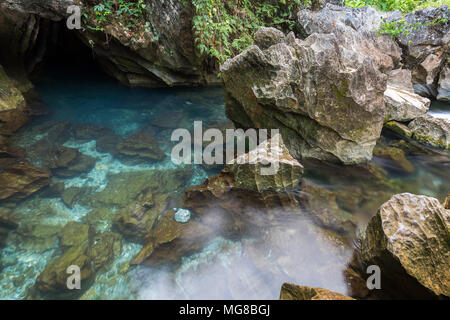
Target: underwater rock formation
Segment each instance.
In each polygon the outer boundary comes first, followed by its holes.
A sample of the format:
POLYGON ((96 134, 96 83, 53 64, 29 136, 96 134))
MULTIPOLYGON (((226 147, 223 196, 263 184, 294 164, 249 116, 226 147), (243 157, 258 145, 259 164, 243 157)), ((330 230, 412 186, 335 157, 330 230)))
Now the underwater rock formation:
POLYGON ((122 249, 122 243, 121 236, 115 233, 107 232, 95 234, 95 231, 90 227, 78 222, 69 222, 58 234, 60 241, 60 248, 63 252, 60 256, 51 261, 39 275, 33 288, 32 297, 74 298, 79 297, 92 283, 97 272, 112 262, 113 258, 118 256, 122 249), (71 290, 67 288, 68 268, 74 265, 79 266, 81 273, 82 290, 71 290))
POLYGON ((397 65, 400 60, 400 49, 389 37, 376 37, 376 23, 381 24, 381 16, 374 9, 364 8, 357 10, 328 5, 318 13, 305 10, 299 11, 299 23, 308 37, 304 40, 296 39, 293 33, 283 37, 279 32, 266 28, 259 30, 255 36, 256 44, 234 58, 227 61, 221 68, 227 106, 227 115, 240 128, 279 128, 290 153, 295 157, 313 158, 351 164, 365 162, 371 159, 373 147, 380 135, 385 114, 384 93, 386 89, 387 73, 397 65), (355 26, 349 25, 347 19, 350 14, 355 26))
POLYGON ((162 160, 165 156, 164 152, 160 148, 158 142, 151 133, 139 132, 127 138, 119 140, 119 141, 115 147, 115 152, 112 154, 117 157, 123 161, 133 163, 145 161, 155 161, 162 160))
POLYGON ((8 166, 0 173, 0 201, 15 201, 23 199, 40 190, 51 183, 51 174, 49 170, 36 167, 23 160, 20 160, 15 163, 8 166))
POLYGON ((445 296, 450 297, 450 271, 448 264, 450 257, 449 243, 450 211, 444 208, 437 199, 425 196, 402 193, 394 196, 380 207, 379 211, 370 221, 365 232, 362 236, 361 249, 362 262, 366 265, 379 265, 381 272, 382 290, 393 297, 400 298, 404 297, 415 298, 445 296))
POLYGON ((355 300, 352 298, 326 289, 320 288, 315 288, 303 286, 296 285, 291 283, 284 283, 281 288, 280 296, 279 300, 355 300))

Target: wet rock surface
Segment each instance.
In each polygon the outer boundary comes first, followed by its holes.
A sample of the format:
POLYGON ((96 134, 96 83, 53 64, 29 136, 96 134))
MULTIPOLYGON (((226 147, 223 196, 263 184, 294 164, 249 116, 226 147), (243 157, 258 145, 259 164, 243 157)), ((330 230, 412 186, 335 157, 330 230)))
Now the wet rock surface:
POLYGON ((110 263, 114 257, 119 255, 122 249, 121 236, 115 233, 107 232, 96 234, 94 230, 87 225, 76 222, 69 222, 59 233, 59 244, 62 251, 61 255, 50 262, 40 274, 36 280, 33 293, 35 297, 47 298, 51 297, 64 298, 75 298, 80 296, 83 292, 87 290, 92 283, 97 272, 110 263), (80 268, 81 281, 83 284, 83 290, 71 290, 67 288, 68 268, 74 265, 80 268))

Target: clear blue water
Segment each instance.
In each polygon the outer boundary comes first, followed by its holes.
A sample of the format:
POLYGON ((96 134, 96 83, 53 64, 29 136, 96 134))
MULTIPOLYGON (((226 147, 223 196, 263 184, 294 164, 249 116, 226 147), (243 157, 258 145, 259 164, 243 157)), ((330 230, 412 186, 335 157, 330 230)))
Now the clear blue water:
MULTIPOLYGON (((289 281, 305 285, 322 287, 344 293, 348 289, 342 274, 352 251, 351 247, 343 243, 337 246, 330 234, 320 232, 306 216, 282 221, 268 228, 268 240, 263 254, 255 258, 252 238, 234 239, 215 238, 199 252, 185 256, 175 267, 129 267, 129 261, 143 246, 125 240, 121 255, 97 275, 95 281, 80 299, 169 299, 173 298, 192 299, 277 299, 282 282, 289 281), (283 253, 276 256, 272 253, 275 248, 283 253)), ((64 183, 65 187, 90 187, 91 192, 103 192, 115 173, 167 171, 178 167, 170 161, 170 136, 174 128, 193 129, 193 121, 204 121, 204 128, 226 121, 223 93, 220 88, 186 89, 161 89, 127 88, 99 73, 74 67, 49 71, 36 81, 36 89, 52 113, 42 118, 38 118, 16 135, 15 142, 27 149, 47 134, 38 130, 44 123, 67 121, 73 124, 88 124, 109 128, 124 138, 149 127, 166 155, 162 161, 134 164, 125 163, 108 153, 99 152, 96 148, 96 139, 85 141, 69 138, 64 144, 96 159, 95 167, 87 173, 76 177, 53 179, 64 183)), ((89 204, 77 202, 70 208, 59 197, 44 197, 38 194, 18 203, 14 210, 21 216, 19 229, 9 236, 7 245, 0 253, 3 268, 0 274, 0 299, 18 299, 27 298, 36 278, 50 261, 59 255, 56 233, 69 221, 81 221, 93 208, 89 204)), ((382 190, 379 184, 364 176, 365 172, 354 168, 305 163, 307 179, 336 192, 352 193, 356 201, 346 210, 355 215, 359 228, 363 228, 369 216, 375 213, 377 207, 395 193, 408 191, 442 198, 450 188, 448 154, 407 155, 414 168, 413 172, 406 173, 390 160, 375 157, 373 162, 383 173, 392 190, 382 190)), ((200 165, 180 167, 189 173, 190 179, 177 191, 182 193, 186 187, 200 183, 221 169, 207 170, 200 165)), ((111 229, 112 214, 104 223, 96 228, 103 232, 111 229)), ((395 142, 398 137, 385 137, 383 143, 395 142)))

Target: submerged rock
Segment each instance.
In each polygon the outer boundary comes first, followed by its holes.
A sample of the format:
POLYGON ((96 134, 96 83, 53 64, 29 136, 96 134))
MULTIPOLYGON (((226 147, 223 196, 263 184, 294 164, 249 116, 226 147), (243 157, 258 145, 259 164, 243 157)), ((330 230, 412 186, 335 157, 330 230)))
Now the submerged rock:
POLYGON ((450 238, 449 234, 450 222, 450 211, 446 210, 435 198, 404 193, 393 196, 390 200, 382 205, 377 213, 370 221, 365 232, 362 237, 361 253, 363 262, 367 265, 377 265, 381 268, 382 284, 382 289, 392 297, 401 298, 418 298, 444 296, 450 297, 450 271, 448 264, 450 257, 450 238))
POLYGON ((62 254, 47 264, 45 268, 38 276, 32 291, 32 297, 65 299, 70 298, 76 298, 82 295, 88 289, 95 279, 96 274, 100 272, 111 263, 114 258, 120 255, 122 248, 122 241, 121 236, 115 233, 107 232, 96 234, 93 228, 87 225, 77 222, 71 221, 58 234, 62 254), (67 280, 70 275, 67 271, 70 266, 79 266, 81 273, 81 290, 70 290, 67 286, 67 280))
POLYGON ((182 257, 202 249, 213 236, 212 229, 201 223, 192 220, 182 224, 175 221, 173 210, 167 210, 161 214, 151 231, 147 234, 144 247, 132 260, 130 264, 143 264, 153 266, 164 264, 179 263, 182 257))
MULTIPOLYGON (((195 14, 195 9, 190 2, 174 1, 176 0, 162 1, 143 0, 148 9, 144 10, 145 19, 151 27, 147 28, 143 23, 138 23, 135 27, 131 28, 123 21, 116 20, 105 26, 101 26, 104 31, 93 31, 87 28, 76 33, 87 47, 92 48, 100 64, 105 71, 126 85, 152 87, 205 85, 218 83, 216 64, 203 55, 199 55, 197 50, 192 27, 192 20, 195 14)), ((17 64, 24 64, 23 52, 41 51, 37 49, 36 38, 48 40, 53 34, 44 28, 40 28, 40 17, 54 21, 65 21, 69 14, 67 10, 68 6, 78 4, 75 0, 55 1, 41 1, 15 0, 0 3, 0 13, 4 12, 14 24, 10 21, 4 22, 7 26, 2 45, 9 46, 8 54, 17 56, 17 64), (16 29, 9 30, 8 24, 13 25, 16 29), (19 32, 15 30, 27 30, 27 32, 19 32)), ((32 68, 42 58, 40 54, 35 54, 28 68, 32 68)), ((84 6, 94 6, 95 2, 84 1, 84 6)), ((98 26, 94 21, 86 21, 89 25, 98 26)))
POLYGON ((386 37, 377 37, 374 22, 381 23, 381 17, 374 9, 364 8, 358 10, 328 5, 318 13, 303 9, 299 14, 299 21, 308 37, 304 40, 296 39, 293 33, 285 37, 272 37, 272 32, 263 28, 257 37, 264 38, 261 33, 270 32, 266 37, 280 41, 266 49, 254 45, 236 57, 227 61, 221 68, 227 106, 227 115, 240 128, 279 128, 288 149, 294 157, 316 158, 349 164, 365 162, 371 159, 373 147, 380 135, 385 114, 384 93, 386 89, 387 74, 400 60, 400 50, 394 42, 386 37), (361 27, 350 26, 346 21, 349 14, 361 27))
POLYGON ((140 132, 127 138, 119 141, 116 146, 116 151, 114 155, 120 159, 128 162, 135 163, 145 161, 155 161, 162 160, 165 156, 164 152, 160 149, 159 144, 152 134, 143 132, 140 132))
POLYGON ((450 149, 450 120, 442 118, 437 118, 427 114, 417 118, 410 122, 408 126, 409 130, 413 133, 413 138, 417 140, 431 145, 439 148, 450 149))
POLYGON ((296 285, 291 283, 284 283, 281 288, 280 296, 280 300, 354 300, 353 298, 331 291, 321 288, 315 288, 303 286, 296 285))
POLYGON ((0 201, 8 200, 9 201, 15 201, 23 199, 35 193, 51 183, 51 175, 50 171, 36 167, 28 163, 29 162, 19 160, 19 161, 4 168, 0 175, 0 201))
POLYGON ((44 167, 51 169, 55 176, 67 178, 79 175, 85 173, 89 172, 95 166, 96 160, 95 158, 80 153, 77 149, 60 146, 47 151, 49 152, 45 156, 43 163, 44 167))
POLYGON ((398 148, 392 147, 380 148, 382 147, 376 147, 374 150, 374 155, 383 158, 390 160, 394 162, 395 166, 399 168, 399 169, 409 173, 414 173, 415 169, 414 165, 406 158, 404 151, 398 148))
POLYGON ((18 226, 18 217, 16 213, 8 209, 0 209, 0 248, 6 245, 6 242, 8 235, 10 231, 16 229, 18 226))
POLYGON ((160 213, 164 211, 169 203, 169 195, 165 194, 149 194, 144 196, 136 203, 132 204, 125 209, 117 213, 114 219, 114 228, 126 238, 135 242, 142 243, 151 230, 155 221, 160 213))

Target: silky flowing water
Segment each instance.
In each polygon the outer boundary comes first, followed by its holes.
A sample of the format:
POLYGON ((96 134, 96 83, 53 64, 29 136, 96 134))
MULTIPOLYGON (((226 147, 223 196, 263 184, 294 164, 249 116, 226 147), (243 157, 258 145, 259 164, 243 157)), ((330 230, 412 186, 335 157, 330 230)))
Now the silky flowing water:
MULTIPOLYGON (((194 299, 198 298, 217 299, 277 299, 282 282, 292 282, 303 285, 323 287, 346 294, 349 288, 342 274, 353 251, 351 241, 338 242, 333 234, 322 230, 307 216, 290 217, 279 221, 268 227, 263 248, 255 253, 255 240, 250 236, 237 239, 214 238, 200 251, 186 255, 178 264, 163 267, 129 266, 130 260, 143 246, 124 240, 122 253, 104 270, 97 274, 95 281, 80 299, 167 299, 171 298, 194 299)), ((50 110, 49 115, 35 119, 15 136, 15 142, 26 150, 49 133, 45 131, 46 123, 68 122, 72 124, 86 124, 110 128, 118 135, 126 137, 149 127, 167 156, 162 161, 136 164, 123 163, 110 154, 99 152, 96 147, 96 140, 70 138, 64 144, 96 159, 95 167, 87 173, 72 178, 54 178, 53 182, 63 182, 66 187, 90 188, 90 194, 104 191, 115 174, 141 173, 157 171, 167 172, 172 169, 181 168, 189 178, 177 191, 182 193, 187 186, 201 184, 207 177, 219 173, 220 167, 209 170, 200 165, 177 166, 169 160, 172 144, 169 137, 175 128, 193 129, 193 122, 202 120, 204 127, 214 126, 227 121, 223 93, 220 88, 160 89, 128 88, 98 73, 73 69, 48 71, 35 81, 37 91, 50 110)), ((414 168, 408 172, 399 169, 398 164, 387 159, 375 157, 372 164, 383 178, 382 185, 364 170, 320 163, 306 162, 305 179, 337 193, 337 205, 353 215, 359 229, 363 229, 369 218, 383 202, 395 193, 408 192, 433 196, 442 201, 450 187, 449 155, 445 152, 428 152, 410 153, 407 158, 414 168)), ((59 196, 49 197, 38 193, 17 204, 15 210, 20 216, 19 228, 9 235, 7 246, 1 249, 0 299, 18 299, 27 298, 36 278, 50 261, 59 255, 57 233, 68 221, 82 221, 93 208, 78 202, 68 207, 59 196)), ((94 226, 99 231, 110 230, 114 213, 112 209, 108 216, 94 226)), ((448 104, 434 104, 432 113, 445 117, 450 115, 448 104)), ((398 137, 385 133, 379 145, 397 143, 398 137)), ((118 193, 128 186, 115 185, 118 193)), ((35 164, 39 165, 41 159, 34 159, 35 164)))

